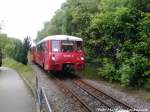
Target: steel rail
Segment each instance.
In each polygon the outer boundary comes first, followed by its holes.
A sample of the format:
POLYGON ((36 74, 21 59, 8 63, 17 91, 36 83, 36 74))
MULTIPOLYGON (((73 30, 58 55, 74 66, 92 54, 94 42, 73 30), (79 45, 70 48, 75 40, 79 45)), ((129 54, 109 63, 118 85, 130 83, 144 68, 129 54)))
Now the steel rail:
POLYGON ((76 80, 80 82, 80 83, 84 83, 82 84, 86 85, 91 88, 100 93, 101 93, 111 99, 116 102, 121 106, 123 106, 127 109, 134 109, 132 107, 128 105, 123 102, 119 101, 120 100, 116 99, 110 95, 107 94, 93 86, 85 81, 81 79, 82 80, 76 80))
POLYGON ((70 87, 69 87, 60 80, 58 80, 58 79, 53 77, 53 78, 56 82, 54 83, 58 84, 59 83, 58 87, 59 86, 60 86, 65 89, 69 91, 82 105, 90 112, 94 112, 86 103, 81 100, 83 99, 79 99, 81 98, 75 94, 74 91, 71 90, 70 87))
POLYGON ((80 88, 83 90, 96 99, 107 107, 111 109, 112 109, 112 107, 108 105, 103 101, 95 95, 91 93, 87 90, 85 88, 81 87, 81 85, 75 82, 73 83, 75 84, 80 88))

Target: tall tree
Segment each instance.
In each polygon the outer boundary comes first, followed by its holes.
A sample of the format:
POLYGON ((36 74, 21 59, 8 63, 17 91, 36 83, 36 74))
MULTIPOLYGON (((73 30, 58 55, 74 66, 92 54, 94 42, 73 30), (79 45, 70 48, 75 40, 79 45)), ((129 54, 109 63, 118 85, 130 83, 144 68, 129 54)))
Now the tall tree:
POLYGON ((28 60, 27 58, 28 52, 31 46, 31 38, 28 36, 24 39, 23 44, 23 51, 22 51, 24 55, 24 64, 27 64, 28 60))

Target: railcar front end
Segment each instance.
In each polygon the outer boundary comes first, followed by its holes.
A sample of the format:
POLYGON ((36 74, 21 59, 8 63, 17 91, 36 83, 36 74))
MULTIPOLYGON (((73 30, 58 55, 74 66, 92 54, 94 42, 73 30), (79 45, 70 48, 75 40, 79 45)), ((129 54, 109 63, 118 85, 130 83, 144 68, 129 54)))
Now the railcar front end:
POLYGON ((77 41, 73 40, 75 41, 69 40, 54 40, 50 41, 52 42, 52 56, 51 58, 53 62, 52 66, 51 64, 53 70, 59 71, 66 70, 64 71, 68 70, 66 71, 75 70, 82 70, 84 67, 85 66, 84 53, 82 49, 82 41, 77 41))

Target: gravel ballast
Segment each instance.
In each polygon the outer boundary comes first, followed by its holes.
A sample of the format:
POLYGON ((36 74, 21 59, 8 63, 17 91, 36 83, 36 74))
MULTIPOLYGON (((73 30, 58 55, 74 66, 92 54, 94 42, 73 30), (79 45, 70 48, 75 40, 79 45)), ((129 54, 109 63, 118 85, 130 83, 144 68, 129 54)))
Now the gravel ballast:
POLYGON ((134 108, 140 110, 138 111, 143 110, 147 110, 145 111, 150 112, 150 103, 144 101, 140 99, 138 99, 123 92, 117 90, 109 86, 104 84, 99 81, 98 82, 85 79, 85 81, 89 82, 91 84, 100 90, 106 93, 107 93, 107 94, 112 96, 120 101, 121 101, 133 107, 134 108))
POLYGON ((32 65, 32 67, 35 71, 37 76, 38 76, 39 84, 39 86, 43 87, 45 91, 48 98, 48 99, 53 111, 58 112, 84 112, 86 111, 82 109, 80 105, 73 100, 70 96, 67 96, 67 94, 63 93, 57 85, 51 80, 50 76, 47 76, 49 75, 45 73, 41 68, 36 65, 32 65))

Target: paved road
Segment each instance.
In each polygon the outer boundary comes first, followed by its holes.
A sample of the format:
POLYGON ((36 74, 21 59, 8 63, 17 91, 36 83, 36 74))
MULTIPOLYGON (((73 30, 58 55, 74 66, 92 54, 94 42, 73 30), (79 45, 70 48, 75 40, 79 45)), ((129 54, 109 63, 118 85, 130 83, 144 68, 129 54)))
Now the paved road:
POLYGON ((0 67, 0 112, 32 112, 32 96, 30 92, 27 88, 26 86, 20 77, 15 70, 8 68, 4 67, 0 67))

